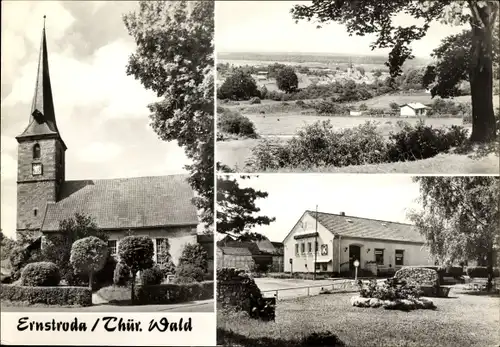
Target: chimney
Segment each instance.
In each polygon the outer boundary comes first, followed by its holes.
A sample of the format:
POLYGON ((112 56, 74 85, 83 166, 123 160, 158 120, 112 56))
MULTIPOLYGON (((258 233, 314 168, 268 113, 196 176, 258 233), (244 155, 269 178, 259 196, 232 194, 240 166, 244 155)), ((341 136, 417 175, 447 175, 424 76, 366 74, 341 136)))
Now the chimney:
POLYGON ((341 217, 342 216, 345 216, 345 212, 340 212, 341 217))

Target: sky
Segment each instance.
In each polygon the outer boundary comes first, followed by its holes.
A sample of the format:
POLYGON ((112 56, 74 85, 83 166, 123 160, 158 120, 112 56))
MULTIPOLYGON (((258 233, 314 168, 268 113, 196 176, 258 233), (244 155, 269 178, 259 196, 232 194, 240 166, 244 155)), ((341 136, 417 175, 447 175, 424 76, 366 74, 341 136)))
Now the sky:
POLYGON ((419 184, 412 182, 412 176, 408 175, 333 174, 288 174, 284 175, 270 174, 263 174, 247 179, 242 179, 238 176, 231 176, 237 179, 241 187, 249 187, 269 193, 268 197, 264 199, 256 199, 256 206, 261 209, 259 214, 277 218, 269 226, 257 226, 251 230, 265 235, 272 241, 282 242, 286 236, 306 210, 315 210, 317 204, 318 212, 322 212, 338 214, 342 212, 351 217, 361 217, 403 223, 411 223, 407 218, 408 212, 412 209, 418 210, 419 184))
MULTIPOLYGON (((312 22, 302 21, 296 24, 290 13, 290 9, 296 4, 308 4, 310 1, 217 1, 216 6, 216 48, 218 52, 290 52, 313 53, 335 53, 363 55, 368 54, 387 54, 387 50, 370 51, 369 44, 374 41, 375 36, 371 35, 349 37, 343 25, 334 23, 325 25, 320 29, 316 29, 317 25, 312 22)), ((442 39, 450 34, 462 31, 464 27, 453 27, 433 22, 426 36, 412 45, 416 57, 428 58, 433 49, 437 47, 442 39)), ((400 14, 395 19, 395 23, 402 25, 416 24, 420 23, 408 15, 400 14)))
POLYGON ((22 133, 28 122, 35 84, 38 57, 43 24, 43 15, 47 16, 46 29, 49 63, 57 123, 60 133, 68 148, 66 152, 66 179, 71 180, 162 175, 184 173, 183 166, 189 162, 181 148, 174 142, 167 143, 160 140, 149 125, 149 111, 146 106, 157 99, 132 76, 126 76, 126 65, 129 56, 135 49, 135 43, 128 34, 122 20, 122 14, 138 9, 138 3, 130 1, 111 2, 97 1, 2 1, 1 55, 1 229, 7 235, 13 237, 15 233, 16 213, 17 142, 14 137, 22 133))

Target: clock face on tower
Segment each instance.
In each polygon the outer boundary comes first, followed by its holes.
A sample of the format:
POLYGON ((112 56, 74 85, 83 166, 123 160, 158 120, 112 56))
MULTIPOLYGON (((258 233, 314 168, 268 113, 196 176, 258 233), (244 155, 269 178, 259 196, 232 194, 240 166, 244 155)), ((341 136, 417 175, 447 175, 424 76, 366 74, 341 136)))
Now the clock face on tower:
POLYGON ((32 174, 35 175, 42 175, 42 164, 40 163, 33 163, 32 166, 32 174))

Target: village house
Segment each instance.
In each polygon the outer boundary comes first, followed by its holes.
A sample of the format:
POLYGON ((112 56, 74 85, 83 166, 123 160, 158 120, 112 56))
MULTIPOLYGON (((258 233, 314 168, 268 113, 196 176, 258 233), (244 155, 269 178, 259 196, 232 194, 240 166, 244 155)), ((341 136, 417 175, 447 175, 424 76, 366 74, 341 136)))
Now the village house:
POLYGON ((371 219, 347 216, 343 213, 337 214, 319 212, 309 211, 305 211, 298 221, 283 241, 284 247, 284 268, 285 272, 311 273, 315 271, 321 273, 343 273, 353 271, 355 259, 359 261, 359 268, 370 272, 374 274, 394 271, 404 266, 433 265, 434 261, 430 256, 424 240, 413 225, 371 219))
MULTIPOLYGON (((20 240, 24 236, 37 239, 42 248, 44 235, 59 232, 60 221, 74 217, 76 213, 92 217, 99 229, 109 233, 109 247, 112 254, 117 254, 120 246, 120 240, 131 233, 135 235, 145 235, 153 238, 155 257, 164 248, 169 246, 173 261, 177 263, 185 244, 201 242, 205 248, 213 248, 213 237, 209 235, 202 236, 198 235, 198 213, 191 201, 195 194, 187 181, 188 175, 178 175, 105 179, 66 180, 66 145, 57 126, 50 80, 46 37, 44 28, 42 37, 35 91, 29 121, 24 131, 16 137, 18 144, 17 213, 17 235, 20 240)), ((213 269, 213 250, 211 254, 213 269)))
POLYGON ((427 115, 427 111, 429 107, 421 103, 415 102, 417 103, 409 103, 401 105, 400 106, 400 116, 403 117, 424 117, 427 115))

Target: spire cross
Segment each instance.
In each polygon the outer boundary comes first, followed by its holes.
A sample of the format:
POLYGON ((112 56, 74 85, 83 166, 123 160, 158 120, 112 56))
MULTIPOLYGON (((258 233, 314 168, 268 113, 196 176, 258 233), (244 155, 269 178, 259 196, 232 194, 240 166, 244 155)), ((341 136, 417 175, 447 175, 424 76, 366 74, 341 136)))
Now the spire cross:
POLYGON ((43 16, 44 21, 43 23, 43 27, 45 30, 45 25, 46 15, 43 16))

